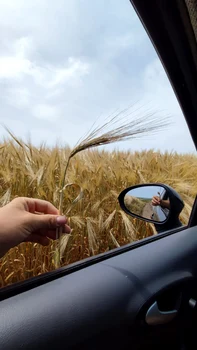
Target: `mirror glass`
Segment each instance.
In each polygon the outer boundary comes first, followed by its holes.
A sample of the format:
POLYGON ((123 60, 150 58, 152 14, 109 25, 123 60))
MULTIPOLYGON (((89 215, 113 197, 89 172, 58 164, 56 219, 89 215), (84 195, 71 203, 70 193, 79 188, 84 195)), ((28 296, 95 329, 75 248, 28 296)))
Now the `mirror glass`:
POLYGON ((137 188, 129 190, 125 195, 124 202, 125 206, 130 213, 136 215, 140 216, 142 218, 151 220, 159 222, 164 222, 168 218, 170 210, 170 202, 168 194, 165 188, 161 186, 155 185, 149 186, 141 186, 137 188))

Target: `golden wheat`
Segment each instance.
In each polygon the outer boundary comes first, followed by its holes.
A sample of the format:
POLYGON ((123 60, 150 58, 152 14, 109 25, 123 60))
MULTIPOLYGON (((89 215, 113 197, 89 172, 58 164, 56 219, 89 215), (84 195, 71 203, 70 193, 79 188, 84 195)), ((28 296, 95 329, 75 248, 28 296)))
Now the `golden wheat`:
MULTIPOLYGON (((186 224, 188 220, 197 190, 197 157, 193 155, 180 155, 176 153, 162 153, 151 150, 140 152, 110 152, 95 150, 87 150, 75 156, 67 170, 67 181, 69 185, 64 190, 64 199, 62 205, 62 213, 67 213, 72 230, 71 235, 65 237, 61 244, 62 265, 66 265, 129 243, 155 234, 154 226, 136 219, 131 218, 121 211, 117 199, 119 193, 125 188, 139 183, 160 182, 168 184, 180 193, 185 203, 185 207, 181 215, 182 221, 186 224), (79 195, 80 200, 73 205, 73 200, 79 195)), ((68 157, 71 151, 69 148, 62 149, 56 147, 51 149, 44 146, 36 148, 29 144, 25 145, 22 141, 10 140, 0 145, 0 204, 4 205, 17 196, 37 197, 48 200, 58 207, 59 203, 59 192, 61 188, 68 157)), ((4 286, 13 283, 53 270, 55 266, 57 250, 55 242, 51 242, 49 246, 43 247, 38 244, 28 243, 23 243, 9 251, 1 260, 0 286, 4 286)))
MULTIPOLYGON (((138 107, 134 114, 133 105, 111 116, 110 118, 104 125, 93 128, 94 124, 91 129, 85 137, 79 141, 77 145, 71 150, 66 163, 60 190, 59 207, 59 213, 62 214, 64 194, 64 191, 69 184, 65 184, 67 172, 71 159, 78 154, 89 149, 110 144, 117 142, 134 139, 134 138, 143 136, 150 133, 156 133, 170 124, 170 119, 166 117, 158 117, 155 112, 147 112, 139 117, 136 113, 140 108, 138 107)), ((57 245, 55 263, 56 268, 60 267, 63 254, 61 247, 63 246, 60 240, 66 241, 62 233, 62 227, 56 228, 57 245)), ((72 205, 79 201, 83 195, 83 190, 81 190, 79 194, 72 203, 72 205)), ((21 142, 17 142, 16 138, 6 127, 6 129, 13 139, 21 146, 21 142)), ((90 226, 89 220, 87 223, 87 231, 92 232, 91 237, 94 231, 90 226)), ((94 255, 93 247, 91 250, 94 255)), ((90 238, 88 242, 92 242, 90 238)), ((32 148, 26 145, 29 149, 32 148)), ((90 243, 91 247, 92 243, 90 243)))

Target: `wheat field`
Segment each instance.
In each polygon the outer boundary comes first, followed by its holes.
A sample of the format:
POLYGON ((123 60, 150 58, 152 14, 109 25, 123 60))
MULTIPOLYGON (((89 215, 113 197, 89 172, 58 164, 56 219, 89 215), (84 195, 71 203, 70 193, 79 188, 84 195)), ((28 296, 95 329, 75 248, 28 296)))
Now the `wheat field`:
MULTIPOLYGON (((175 153, 162 153, 151 150, 140 152, 100 151, 96 149, 91 149, 80 153, 71 160, 66 177, 66 183, 71 185, 64 190, 63 212, 67 214, 72 231, 71 235, 65 236, 63 243, 61 265, 64 266, 83 259, 155 234, 154 226, 128 216, 120 209, 117 199, 120 192, 126 187, 141 183, 160 182, 170 185, 181 195, 185 203, 185 207, 181 215, 182 223, 187 224, 197 189, 197 157, 193 155, 182 155, 175 153), (72 205, 73 200, 81 193, 83 197, 76 204, 72 205)), ((36 149, 31 143, 25 144, 18 140, 6 140, 0 146, 0 206, 4 205, 17 196, 25 196, 46 199, 58 207, 59 203, 59 191, 70 149, 57 147, 49 149, 43 145, 36 149)), ((57 242, 53 242, 46 247, 31 243, 23 243, 9 251, 0 261, 0 286, 2 287, 55 269, 55 262, 57 247, 57 242)))

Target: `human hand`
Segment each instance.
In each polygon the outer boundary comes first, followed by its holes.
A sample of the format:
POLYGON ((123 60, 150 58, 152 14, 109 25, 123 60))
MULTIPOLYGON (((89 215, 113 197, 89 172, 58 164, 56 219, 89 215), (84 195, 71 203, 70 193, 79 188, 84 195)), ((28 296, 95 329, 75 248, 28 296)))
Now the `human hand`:
POLYGON ((67 218, 63 216, 58 216, 58 210, 49 202, 44 200, 22 197, 18 197, 11 201, 11 202, 0 209, 0 258, 11 248, 22 242, 35 242, 45 246, 49 244, 49 239, 56 239, 56 228, 61 226, 63 229, 63 233, 70 233, 71 229, 67 224, 67 218))
POLYGON ((161 200, 160 197, 156 196, 155 195, 152 199, 152 204, 153 206, 157 206, 161 204, 161 200))

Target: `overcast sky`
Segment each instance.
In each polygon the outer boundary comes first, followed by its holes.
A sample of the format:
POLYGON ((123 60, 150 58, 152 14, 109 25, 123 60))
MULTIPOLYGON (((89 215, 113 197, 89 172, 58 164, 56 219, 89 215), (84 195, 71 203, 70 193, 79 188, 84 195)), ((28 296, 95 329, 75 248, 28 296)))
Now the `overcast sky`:
MULTIPOLYGON (((50 147, 57 142, 67 143, 72 146, 84 135, 98 117, 100 125, 108 115, 116 110, 120 110, 136 102, 144 106, 142 112, 146 116, 146 106, 150 107, 160 115, 171 115, 173 124, 167 131, 139 140, 116 144, 115 148, 137 150, 155 148, 163 151, 194 152, 195 150, 183 116, 162 66, 146 33, 132 7, 129 0, 29 0, 0 0, 0 122, 5 124, 19 137, 26 139, 30 134, 33 144, 38 145, 44 140, 50 147)), ((6 135, 1 126, 0 136, 6 135)))

